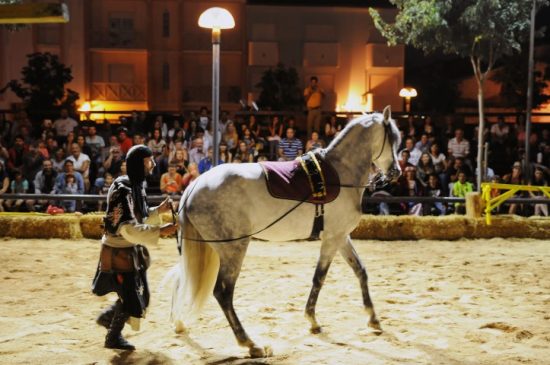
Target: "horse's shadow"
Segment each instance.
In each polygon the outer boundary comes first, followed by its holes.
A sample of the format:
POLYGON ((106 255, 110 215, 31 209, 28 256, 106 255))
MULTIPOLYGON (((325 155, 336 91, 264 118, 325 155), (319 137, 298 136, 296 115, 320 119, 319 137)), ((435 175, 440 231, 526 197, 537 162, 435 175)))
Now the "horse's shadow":
POLYGON ((124 365, 128 364, 139 365, 139 364, 150 365, 157 364, 170 365, 174 364, 173 360, 161 353, 153 352, 146 350, 142 351, 121 351, 112 357, 109 364, 116 365, 124 365))
POLYGON ((255 359, 248 357, 243 357, 243 358, 235 356, 223 357, 215 353, 209 351, 203 347, 197 342, 191 338, 187 332, 182 333, 178 334, 178 338, 182 340, 183 343, 191 348, 195 351, 201 354, 201 357, 205 359, 203 364, 210 365, 262 365, 273 364, 272 357, 270 362, 269 359, 255 359))

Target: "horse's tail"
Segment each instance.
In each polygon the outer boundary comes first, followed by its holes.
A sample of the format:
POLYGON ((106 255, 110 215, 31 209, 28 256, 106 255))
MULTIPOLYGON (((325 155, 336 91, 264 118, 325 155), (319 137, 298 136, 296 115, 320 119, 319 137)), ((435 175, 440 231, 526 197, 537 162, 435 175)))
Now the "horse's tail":
MULTIPOLYGON (((174 284, 172 296, 171 320, 175 322, 177 332, 183 330, 183 323, 189 320, 195 319, 200 312, 208 297, 212 294, 219 268, 219 257, 213 248, 206 242, 199 242, 202 238, 196 229, 188 219, 184 219, 183 222, 180 222, 182 235, 182 250, 179 264, 174 267, 168 275, 174 278, 174 284)), ((179 217, 185 217, 184 213, 179 217)))

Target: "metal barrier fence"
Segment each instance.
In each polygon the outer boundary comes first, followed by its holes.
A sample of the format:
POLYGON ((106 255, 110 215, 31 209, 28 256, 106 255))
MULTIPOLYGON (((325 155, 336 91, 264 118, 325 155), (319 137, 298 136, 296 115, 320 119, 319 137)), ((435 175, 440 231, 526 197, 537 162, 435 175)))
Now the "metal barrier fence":
MULTIPOLYGON (((68 200, 86 201, 97 202, 106 200, 106 195, 72 194, 14 194, 8 193, 0 195, 0 200, 16 200, 20 199, 27 200, 51 200, 55 201, 68 200)), ((465 198, 449 197, 437 197, 403 196, 364 196, 365 203, 399 203, 404 202, 427 203, 439 202, 448 203, 465 203, 465 198)), ((550 204, 550 199, 544 200, 532 198, 511 198, 506 201, 510 203, 527 204, 542 204, 546 203, 550 204)), ((162 202, 167 196, 164 195, 152 195, 147 197, 148 202, 162 202)), ((179 201, 181 197, 180 195, 171 195, 173 201, 179 201)))

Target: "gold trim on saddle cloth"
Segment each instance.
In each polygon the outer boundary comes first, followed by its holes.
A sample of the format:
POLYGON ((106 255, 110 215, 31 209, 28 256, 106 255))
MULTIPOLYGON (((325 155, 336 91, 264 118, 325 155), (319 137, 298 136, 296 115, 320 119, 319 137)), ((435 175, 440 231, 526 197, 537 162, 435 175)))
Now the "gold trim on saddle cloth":
POLYGON ((306 174, 312 193, 312 197, 317 198, 325 198, 327 195, 325 177, 319 162, 316 157, 314 153, 310 151, 306 154, 298 157, 297 158, 306 174), (314 163, 314 169, 311 169, 307 166, 313 167, 308 161, 310 161, 314 163), (315 183, 313 176, 315 176, 315 183), (317 179, 320 178, 320 181, 317 179))

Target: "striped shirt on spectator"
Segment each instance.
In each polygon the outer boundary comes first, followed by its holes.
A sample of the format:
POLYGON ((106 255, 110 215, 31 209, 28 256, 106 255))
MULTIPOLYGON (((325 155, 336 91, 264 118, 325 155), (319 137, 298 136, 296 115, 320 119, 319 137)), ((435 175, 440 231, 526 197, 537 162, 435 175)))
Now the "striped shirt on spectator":
POLYGON ((279 149, 282 150, 282 159, 287 160, 294 160, 297 156, 303 152, 303 144, 299 139, 295 138, 287 139, 289 138, 283 138, 279 144, 279 149))

